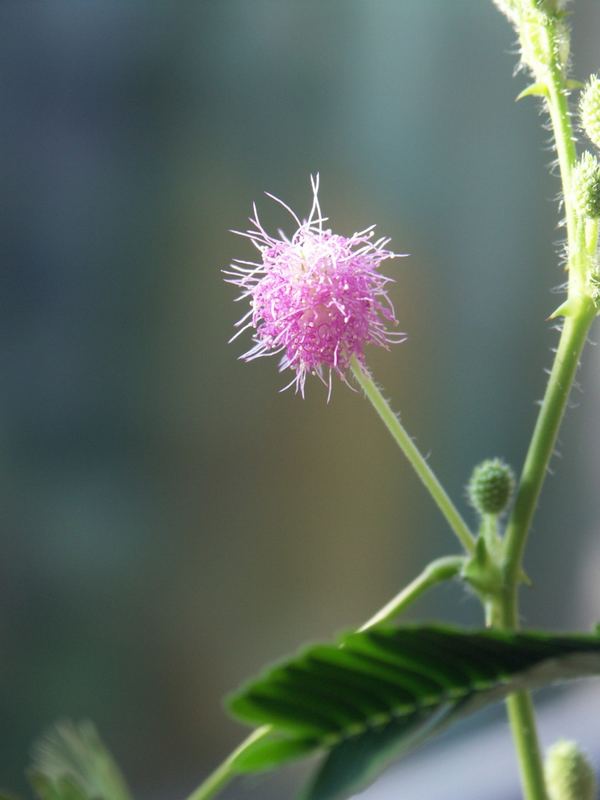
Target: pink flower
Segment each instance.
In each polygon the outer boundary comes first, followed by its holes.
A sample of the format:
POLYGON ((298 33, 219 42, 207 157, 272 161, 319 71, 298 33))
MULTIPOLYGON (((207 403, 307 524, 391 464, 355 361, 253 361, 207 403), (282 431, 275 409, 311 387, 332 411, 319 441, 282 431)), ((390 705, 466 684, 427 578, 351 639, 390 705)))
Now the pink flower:
POLYGON ((235 260, 227 274, 230 282, 243 289, 238 300, 250 299, 250 309, 236 325, 239 329, 232 340, 249 328, 254 328, 253 347, 241 357, 248 362, 258 357, 281 353, 280 370, 292 369, 296 375, 285 388, 294 385, 304 397, 304 386, 307 374, 316 374, 331 391, 331 376, 335 371, 344 382, 352 356, 364 365, 364 345, 374 344, 387 349, 389 344, 404 340, 404 334, 388 330, 398 324, 385 287, 391 280, 377 271, 382 261, 400 256, 385 248, 390 240, 386 238, 374 239, 374 225, 349 237, 338 235, 322 226, 328 219, 322 216, 318 198, 318 176, 311 179, 314 198, 308 219, 301 221, 289 207, 272 195, 266 194, 280 204, 291 214, 298 227, 290 240, 281 231, 278 238, 272 237, 263 229, 254 204, 248 232, 234 232, 249 238, 261 255, 256 262, 235 260))

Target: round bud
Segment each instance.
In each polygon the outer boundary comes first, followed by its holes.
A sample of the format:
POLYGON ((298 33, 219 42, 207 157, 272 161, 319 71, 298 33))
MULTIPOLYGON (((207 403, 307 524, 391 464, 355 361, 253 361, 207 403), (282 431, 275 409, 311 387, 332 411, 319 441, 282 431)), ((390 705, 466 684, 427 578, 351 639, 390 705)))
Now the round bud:
POLYGON ((549 800, 595 800, 597 793, 597 785, 594 771, 587 758, 581 751, 575 742, 563 740, 553 745, 547 753, 545 765, 545 771, 549 800))
POLYGON ((499 459, 491 459, 483 462, 474 469, 467 487, 467 492, 470 503, 481 515, 497 515, 504 511, 510 501, 515 483, 514 473, 510 467, 499 459))
POLYGON ((580 115, 581 125, 589 138, 596 146, 600 147, 600 81, 596 75, 592 75, 581 94, 580 101, 580 115))
POLYGON ((595 156, 586 151, 576 165, 572 175, 573 198, 574 205, 579 214, 595 219, 600 217, 600 164, 595 156))

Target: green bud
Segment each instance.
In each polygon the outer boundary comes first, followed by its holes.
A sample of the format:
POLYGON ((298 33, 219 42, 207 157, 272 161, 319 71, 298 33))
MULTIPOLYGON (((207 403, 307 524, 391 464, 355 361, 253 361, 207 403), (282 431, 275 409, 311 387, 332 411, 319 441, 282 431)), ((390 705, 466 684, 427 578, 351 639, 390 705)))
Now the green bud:
POLYGON ((467 492, 470 503, 481 515, 497 515, 504 511, 511 498, 515 483, 514 473, 510 467, 499 459, 490 459, 479 464, 474 470, 467 486, 467 492))
POLYGON ((561 740, 552 746, 546 755, 545 770, 549 800, 594 800, 597 796, 597 785, 594 771, 586 756, 582 753, 577 744, 572 741, 561 740))
POLYGON ((592 75, 581 95, 580 100, 580 113, 581 125, 589 138, 596 146, 600 147, 600 81, 596 75, 592 75))
POLYGON ((572 178, 573 204, 580 215, 595 219, 600 218, 600 164, 595 156, 586 151, 576 165, 574 169, 572 178))

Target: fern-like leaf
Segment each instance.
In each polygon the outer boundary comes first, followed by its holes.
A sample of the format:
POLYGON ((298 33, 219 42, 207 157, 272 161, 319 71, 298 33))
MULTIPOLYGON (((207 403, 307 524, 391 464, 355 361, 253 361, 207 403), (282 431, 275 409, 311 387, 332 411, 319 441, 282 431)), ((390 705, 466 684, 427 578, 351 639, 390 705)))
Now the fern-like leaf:
POLYGON ((123 777, 114 760, 101 741, 93 725, 88 722, 79 723, 63 722, 58 724, 33 746, 33 762, 28 774, 30 782, 40 800, 131 800, 130 794, 123 777))
POLYGON ((294 758, 317 752, 326 753, 322 765, 302 796, 303 800, 338 800, 361 788, 382 770, 389 760, 408 751, 455 720, 521 689, 532 689, 571 678, 600 674, 600 638, 593 635, 554 636, 545 634, 492 631, 468 631, 442 626, 409 626, 398 628, 384 627, 342 636, 335 645, 313 645, 295 657, 276 665, 229 698, 229 708, 236 718, 253 725, 270 725, 270 733, 242 752, 235 766, 240 772, 271 768, 294 758))

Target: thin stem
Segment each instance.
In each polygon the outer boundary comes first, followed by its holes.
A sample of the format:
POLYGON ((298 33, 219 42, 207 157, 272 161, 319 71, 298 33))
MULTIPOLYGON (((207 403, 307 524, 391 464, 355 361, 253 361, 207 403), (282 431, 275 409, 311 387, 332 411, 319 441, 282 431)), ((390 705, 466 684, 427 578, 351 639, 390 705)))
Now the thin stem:
POLYGON ((235 777, 236 773, 235 766, 236 759, 246 750, 256 742, 268 736, 271 731, 271 726, 265 725, 253 731, 220 765, 205 779, 201 785, 188 796, 187 800, 210 800, 235 777))
MULTIPOLYGON (((544 771, 536 725, 534 710, 529 692, 522 691, 510 695, 506 700, 507 712, 519 765, 522 788, 525 800, 547 800, 544 771)), ((509 610, 507 606, 506 597, 498 597, 485 604, 486 622, 490 627, 501 628, 513 628, 517 626, 508 617, 509 610)))
MULTIPOLYGON (((592 301, 588 298, 580 298, 575 315, 566 318, 550 376, 525 461, 513 510, 506 532, 504 558, 505 589, 499 604, 498 616, 493 615, 493 623, 498 627, 514 629, 518 627, 518 587, 523 555, 530 526, 544 480, 580 357, 595 311, 592 301)), ((547 800, 545 782, 532 702, 528 692, 519 692, 507 698, 507 709, 520 768, 524 796, 526 800, 547 800)))
POLYGON ((509 696, 506 702, 508 716, 511 728, 516 751, 519 756, 521 779, 524 796, 527 800, 547 800, 544 772, 536 726, 534 710, 530 695, 526 692, 519 692, 509 696))
MULTIPOLYGON (((556 20, 551 20, 548 27, 552 56, 548 65, 547 102, 552 124, 561 175, 567 234, 569 281, 568 310, 551 372, 525 460, 513 509, 506 531, 503 564, 504 590, 491 606, 490 622, 497 627, 515 629, 518 625, 518 588, 524 551, 529 531, 583 347, 595 312, 586 284, 588 269, 597 238, 597 229, 586 228, 573 207, 571 185, 573 168, 577 157, 569 113, 564 71, 559 55, 560 49, 557 39, 556 20)), ((518 757, 525 800, 548 800, 532 701, 528 692, 518 692, 507 698, 507 710, 518 757)))
POLYGON ((365 394, 388 429, 390 433, 427 489, 459 540, 468 553, 474 553, 474 539, 467 525, 423 456, 420 452, 366 369, 353 357, 351 367, 354 376, 365 394))
POLYGON ((546 390, 523 467, 516 499, 506 532, 505 559, 505 569, 507 592, 507 608, 504 621, 506 627, 517 627, 518 618, 517 603, 518 578, 530 525, 544 480, 579 360, 595 311, 592 301, 583 297, 579 304, 579 312, 574 316, 566 318, 546 390))
POLYGON ((377 625, 392 619, 430 588, 442 582, 452 579, 460 573, 465 561, 464 556, 448 556, 433 561, 410 583, 404 588, 381 609, 359 628, 359 632, 365 631, 377 625))
POLYGON ((489 552, 496 552, 500 542, 498 534, 498 516, 495 514, 486 514, 483 516, 480 533, 484 538, 489 552))
POLYGON ((577 216, 572 204, 571 193, 571 175, 577 156, 569 113, 565 84, 561 65, 554 58, 550 68, 547 103, 552 125, 560 171, 567 228, 567 240, 570 247, 574 246, 577 240, 577 216))

